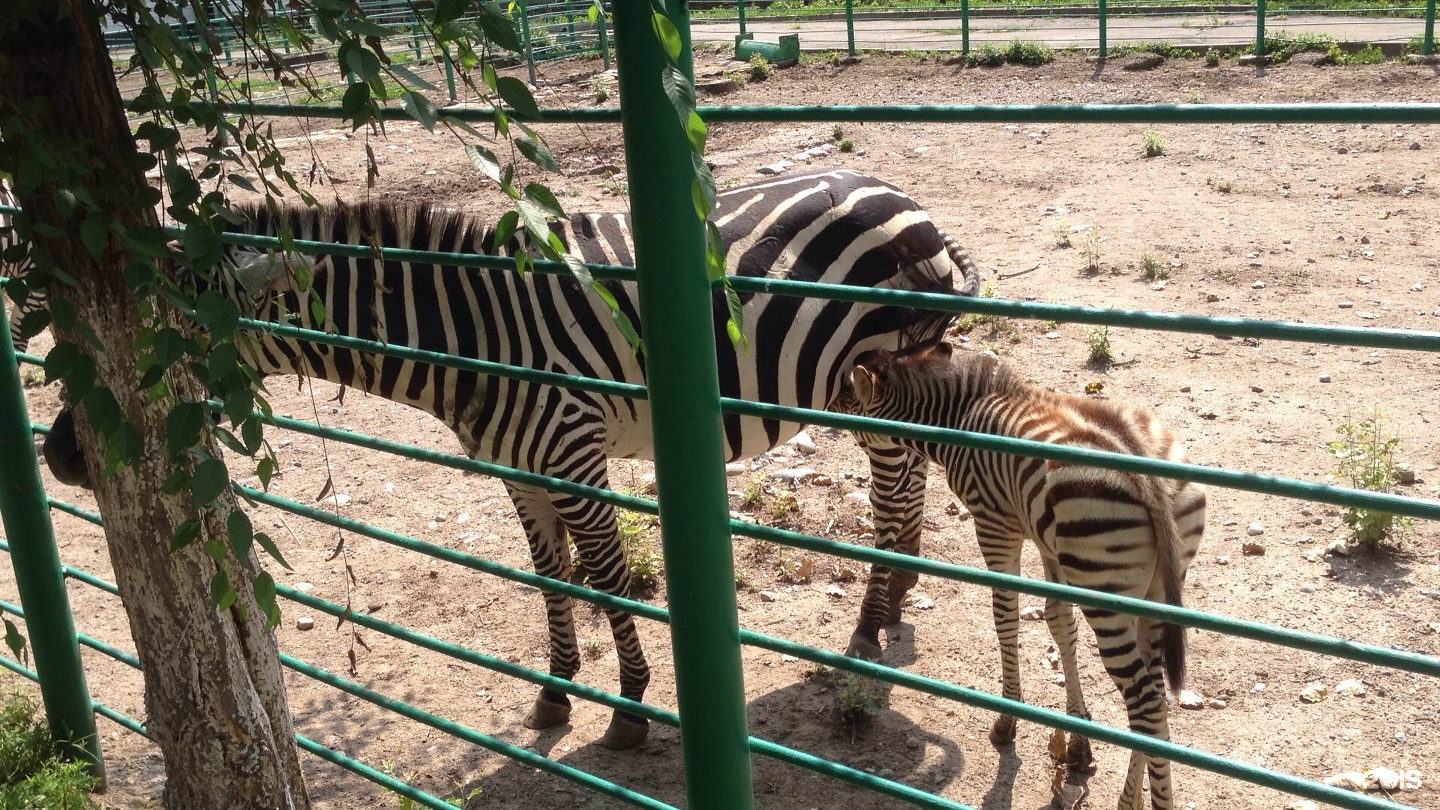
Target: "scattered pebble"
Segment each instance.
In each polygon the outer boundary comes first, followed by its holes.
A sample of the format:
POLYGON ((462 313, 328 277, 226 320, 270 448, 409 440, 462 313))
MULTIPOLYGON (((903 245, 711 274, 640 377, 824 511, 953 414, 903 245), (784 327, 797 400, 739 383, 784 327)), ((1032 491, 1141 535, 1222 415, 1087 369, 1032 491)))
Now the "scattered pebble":
POLYGON ((1252 536, 1259 536, 1264 534, 1265 530, 1263 524, 1258 521, 1251 522, 1247 528, 1247 535, 1252 536))
POLYGON ((779 597, 779 593, 774 591, 760 591, 758 595, 761 601, 766 603, 775 602, 779 597))
POLYGON ((1314 682, 1305 687, 1301 692, 1299 697, 1302 703, 1313 704, 1323 701, 1329 694, 1329 687, 1320 682, 1314 682))
POLYGON ((910 596, 909 606, 917 610, 931 610, 935 605, 934 600, 927 595, 920 594, 910 596))
POLYGON ((1180 387, 1179 391, 1182 393, 1190 393, 1192 389, 1190 385, 1185 385, 1180 387))
MULTIPOLYGON (((1257 289, 1261 289, 1266 287, 1266 283, 1261 280, 1257 280, 1252 283, 1252 288, 1257 289)), ((1258 266, 1260 262, 1251 262, 1252 266, 1258 266)))
POLYGON ((1354 306, 1353 302, 1349 301, 1342 301, 1338 303, 1338 308, 1343 309, 1350 309, 1354 306))
POLYGON ((1223 566, 1228 565, 1230 561, 1228 556, 1222 555, 1216 557, 1215 561, 1217 565, 1223 566))
POLYGON ((1256 542, 1247 542, 1242 545, 1242 553, 1249 555, 1264 555, 1266 548, 1263 544, 1256 542))
POLYGON ((1255 393, 1264 393, 1264 388, 1258 385, 1252 385, 1250 388, 1251 391, 1255 393))
POLYGON ((1321 373, 1318 378, 1320 383, 1328 383, 1332 382, 1332 376, 1328 373, 1321 373))
POLYGON ((830 475, 819 474, 810 479, 810 483, 815 486, 822 487, 826 487, 833 486, 834 480, 830 475))
POLYGON ((1204 708, 1205 704, 1205 699, 1199 694, 1193 691, 1187 689, 1181 691, 1177 699, 1178 705, 1182 708, 1195 710, 1204 708))
POLYGON ((1366 688, 1362 682, 1356 679, 1346 679, 1338 683, 1335 687, 1335 692, 1337 695, 1350 697, 1364 697, 1366 694, 1366 688))
POLYGON ((1215 710, 1223 709, 1228 707, 1228 701, 1220 698, 1211 698, 1206 700, 1206 707, 1215 710))
POLYGON ((351 497, 346 494, 341 494, 337 493, 329 496, 323 499, 323 503, 331 504, 338 507, 340 506, 344 506, 351 501, 351 497))
POLYGON ((1343 539, 1336 539, 1326 547, 1325 551, 1342 557, 1348 557, 1350 552, 1349 547, 1343 539))
POLYGON ((807 432, 802 431, 789 441, 787 444, 805 455, 813 455, 819 450, 807 432))
POLYGON ((313 629, 315 625, 315 622, 313 618, 308 616, 301 616, 296 619, 296 629, 303 631, 307 631, 313 629))
POLYGON ((1045 337, 1052 340, 1061 338, 1061 333, 1057 331, 1052 330, 1045 333, 1045 337))
POLYGON ((469 513, 462 512, 456 515, 455 522, 458 524, 462 524, 468 522, 470 519, 469 513))
POLYGON ((307 593, 313 589, 313 584, 307 581, 302 581, 295 584, 294 588, 302 592, 307 592, 307 593))
POLYGON ((799 483, 818 474, 816 470, 809 468, 785 468, 768 473, 768 477, 793 483, 799 483))
POLYGON ((834 583, 827 585, 826 592, 827 596, 834 598, 844 598, 847 594, 844 588, 834 583))
POLYGON ((1308 594, 1312 594, 1316 592, 1317 586, 1312 583, 1303 583, 1298 589, 1303 593, 1308 594))
POLYGON ((733 477, 742 475, 750 471, 749 465, 744 462, 733 462, 725 465, 726 477, 733 477))
POLYGON ((860 491, 855 491, 845 494, 844 499, 868 505, 870 501, 868 492, 860 491))

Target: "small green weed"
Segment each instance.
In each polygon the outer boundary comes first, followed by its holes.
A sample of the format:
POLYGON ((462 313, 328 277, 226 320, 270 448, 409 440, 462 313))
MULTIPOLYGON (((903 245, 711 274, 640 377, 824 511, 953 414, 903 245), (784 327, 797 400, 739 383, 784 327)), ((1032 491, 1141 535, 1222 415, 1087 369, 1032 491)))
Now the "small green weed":
POLYGON ((658 586, 663 575, 663 562, 661 556, 656 552, 654 542, 650 535, 652 530, 658 526, 658 517, 621 509, 616 509, 619 538, 627 560, 631 576, 632 589, 642 592, 653 592, 658 586))
POLYGON ((603 77, 597 75, 591 79, 591 89, 597 103, 603 103, 609 98, 609 90, 608 85, 603 77))
POLYGON ((1374 45, 1367 45, 1354 52, 1348 52, 1334 45, 1329 52, 1330 60, 1339 65, 1361 65, 1380 64, 1386 62, 1386 56, 1380 48, 1374 45))
POLYGON ((1140 273, 1145 280, 1154 282, 1168 279, 1170 274, 1168 265, 1164 260, 1147 250, 1142 255, 1140 261, 1140 273))
POLYGON ((752 81, 762 81, 769 78, 773 73, 773 68, 768 60, 762 55, 758 53, 753 53, 749 60, 748 77, 752 81))
POLYGON ((27 389, 39 387, 45 385, 45 374, 43 368, 29 365, 23 365, 20 370, 20 375, 23 387, 27 389))
MULTIPOLYGON (((1335 475, 1346 480, 1354 488, 1387 493, 1392 492, 1401 478, 1394 459, 1400 448, 1400 439, 1385 430, 1381 413, 1377 409, 1371 417, 1356 424, 1345 422, 1335 428, 1341 438, 1328 444, 1327 449, 1340 463, 1335 475)), ((1348 507, 1342 517, 1355 540, 1366 547, 1403 547, 1412 526, 1410 518, 1381 511, 1348 507)))
POLYGON ((1327 53, 1337 44, 1335 38, 1329 34, 1306 33, 1296 34, 1282 29, 1267 34, 1265 40, 1265 52, 1271 63, 1286 62, 1294 56, 1307 51, 1315 51, 1327 53))
POLYGON ((1221 60, 1220 51, 1213 49, 1207 51, 1204 58, 1206 66, 1212 68, 1219 67, 1221 60))
POLYGON ((836 720, 842 731, 847 732, 852 743, 866 729, 881 710, 880 694, 873 681, 850 673, 844 673, 839 676, 837 693, 834 702, 836 720))
POLYGON ((1073 247, 1070 226, 1068 222, 1062 220, 1056 228, 1053 234, 1053 244, 1056 249, 1068 249, 1073 247))
POLYGON ((1088 362, 1097 365, 1104 365, 1114 361, 1114 355, 1108 332, 1108 325, 1091 326, 1087 331, 1088 362))
POLYGON ((741 493, 739 507, 742 511, 753 512, 757 510, 765 503, 765 491, 763 479, 757 477, 749 482, 741 493))
POLYGON ((850 153, 854 151, 855 147, 853 140, 846 138, 837 143, 839 151, 846 153, 850 153))
POLYGON ((1084 270, 1092 273, 1100 271, 1101 257, 1100 243, 1102 240, 1101 231, 1098 226, 1091 228, 1085 232, 1085 241, 1082 251, 1082 257, 1085 263, 1084 270))
POLYGON ((1165 143, 1159 134, 1153 131, 1146 131, 1143 135, 1143 142, 1142 149, 1143 153, 1146 158, 1154 158, 1166 155, 1166 147, 1165 143))
POLYGON ((837 142, 844 140, 845 136, 845 132, 843 126, 837 122, 833 127, 832 132, 832 141, 837 142))

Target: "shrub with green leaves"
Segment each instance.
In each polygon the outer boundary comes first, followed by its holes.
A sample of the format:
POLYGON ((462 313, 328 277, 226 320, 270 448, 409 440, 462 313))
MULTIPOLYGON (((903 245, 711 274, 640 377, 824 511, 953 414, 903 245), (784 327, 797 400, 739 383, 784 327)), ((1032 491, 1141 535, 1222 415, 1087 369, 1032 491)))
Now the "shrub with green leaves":
POLYGON ((1159 134, 1153 131, 1146 131, 1143 136, 1142 152, 1146 158, 1152 158, 1166 155, 1166 146, 1164 141, 1159 134))
POLYGON ((43 720, 37 718, 38 711, 35 702, 25 695, 11 694, 0 711, 0 808, 20 810, 31 808, 38 810, 92 810, 97 807, 90 799, 90 792, 98 786, 98 781, 90 775, 84 763, 64 760, 59 745, 55 742, 43 720))
MULTIPOLYGON (((1339 467, 1333 473, 1354 488, 1387 493, 1392 492, 1400 477, 1395 458, 1400 449, 1401 440, 1385 429, 1381 413, 1377 410, 1368 418, 1357 423, 1345 422, 1335 428, 1341 438, 1328 444, 1327 450, 1338 459, 1339 467)), ((1371 548, 1386 546, 1398 547, 1403 545, 1412 526, 1410 518, 1376 510, 1348 507, 1342 517, 1357 542, 1371 548)))

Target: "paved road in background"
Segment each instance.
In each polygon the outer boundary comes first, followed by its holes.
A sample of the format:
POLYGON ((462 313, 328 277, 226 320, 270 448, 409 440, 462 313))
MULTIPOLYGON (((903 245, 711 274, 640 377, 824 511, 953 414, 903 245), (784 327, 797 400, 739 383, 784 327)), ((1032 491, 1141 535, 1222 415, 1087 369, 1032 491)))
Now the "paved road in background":
MULTIPOLYGON (((1162 17, 1111 17, 1108 21, 1107 43, 1112 47, 1123 43, 1166 42, 1175 45, 1235 48, 1252 45, 1256 36, 1255 16, 1194 14, 1162 17)), ((1098 48, 1098 22, 1094 19, 1029 16, 987 17, 971 18, 970 40, 972 48, 984 43, 1004 43, 1016 38, 1041 42, 1056 48, 1098 48)), ((1267 38, 1281 32, 1328 35, 1341 42, 1372 43, 1403 43, 1424 33, 1423 19, 1368 18, 1339 16, 1269 14, 1266 20, 1267 38)), ((960 18, 955 17, 856 19, 856 47, 860 49, 914 50, 961 50, 960 18)), ((798 33, 802 50, 842 50, 848 46, 844 19, 777 21, 760 17, 747 20, 747 30, 761 40, 775 40, 781 34, 798 33)), ((690 25, 694 42, 733 42, 739 28, 735 21, 711 22, 695 17, 690 25)))

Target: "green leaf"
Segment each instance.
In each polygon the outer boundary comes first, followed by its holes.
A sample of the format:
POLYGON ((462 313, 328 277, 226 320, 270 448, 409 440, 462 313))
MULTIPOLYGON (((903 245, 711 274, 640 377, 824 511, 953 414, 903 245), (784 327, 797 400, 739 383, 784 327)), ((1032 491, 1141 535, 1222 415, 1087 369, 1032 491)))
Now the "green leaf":
POLYGON ((652 11, 652 25, 656 35, 659 39, 669 59, 673 61, 678 59, 681 52, 681 38, 678 30, 672 21, 665 15, 657 11, 652 11))
POLYGON ((694 175, 691 188, 692 194, 692 201, 698 218, 702 220, 708 220, 709 215, 714 209, 717 193, 714 177, 700 153, 691 152, 694 175))
POLYGON ((339 60, 344 69, 348 71, 361 81, 368 82, 377 77, 380 73, 381 63, 376 55, 357 41, 349 40, 342 44, 338 53, 339 60))
POLYGON ((497 221, 494 230, 494 245, 497 252, 505 248, 513 237, 518 226, 519 218, 518 212, 512 209, 504 213, 497 221))
POLYGON ((528 183, 524 189, 524 195, 533 202, 541 207, 556 218, 564 218, 566 214, 552 191, 542 184, 536 183, 528 183))
POLYGON ((110 435, 106 450, 106 465, 105 470, 107 474, 116 470, 125 465, 132 465, 138 462, 141 456, 142 442, 138 433, 132 424, 127 421, 122 421, 114 433, 110 435))
POLYGON ((240 422, 242 440, 245 446, 246 455, 252 456, 259 451, 263 442, 263 422, 257 417, 252 416, 240 422))
POLYGON ((352 131, 357 130, 371 118, 371 112, 369 106, 371 98, 371 88, 366 82, 357 82, 349 85, 342 98, 341 105, 343 117, 352 124, 352 131))
POLYGON ((692 109, 689 114, 685 127, 687 137, 696 153, 703 153, 708 139, 708 128, 699 114, 692 109))
POLYGON ((528 236, 531 246, 547 251, 550 247, 548 239, 551 232, 549 228, 547 212, 530 201, 523 199, 516 201, 515 205, 528 236))
POLYGON ((271 630, 278 626, 280 621, 280 611, 277 601, 277 591, 276 584, 272 576, 268 572, 262 571, 255 578, 253 585, 253 590, 258 606, 266 613, 266 630, 271 630))
POLYGON ((583 285, 590 286, 594 285, 594 279, 589 269, 580 258, 569 252, 564 252, 562 256, 563 261, 574 277, 583 285))
POLYGON ((517 117, 529 120, 537 120, 540 116, 539 109, 529 87, 517 77, 499 77, 496 88, 503 101, 513 109, 517 117))
POLYGON ((162 492, 173 495, 181 491, 189 482, 190 478, 188 470, 181 468, 174 471, 166 480, 162 485, 162 492))
POLYGON ((436 85, 403 65, 397 64, 393 64, 389 67, 393 72, 401 77, 410 86, 432 91, 437 90, 436 85))
POLYGON ((196 302, 195 310, 196 320, 209 331, 214 339, 223 340, 233 334, 238 327, 240 312, 236 304, 219 291, 211 289, 201 293, 196 302))
POLYGON ((464 148, 465 153, 474 166, 480 169, 484 175, 497 183, 501 182, 501 172, 500 161, 491 150, 483 146, 467 144, 464 148))
POLYGON ((690 117, 695 108, 695 96, 693 86, 685 75, 675 65, 667 65, 661 73, 662 87, 676 114, 678 120, 682 127, 688 130, 690 117))
POLYGON ((226 429, 217 427, 214 432, 215 436, 225 447, 239 455, 245 455, 246 451, 245 447, 233 433, 226 429))
POLYGON ((733 344, 748 354, 749 350, 749 343, 743 332, 743 307, 738 295, 727 279, 725 286, 725 296, 730 317, 727 322, 727 331, 733 344))
POLYGON ((435 4, 435 14, 433 19, 436 26, 441 26, 458 19, 464 14, 470 4, 470 0, 438 0, 435 4))
POLYGON ((84 401, 86 414, 93 428, 99 433, 107 436, 115 431, 119 426, 123 418, 119 404, 113 394, 107 387, 96 386, 85 396, 84 401))
POLYGON ((230 586, 229 578, 224 570, 220 570, 213 577, 210 586, 212 599, 219 610, 228 610, 237 599, 237 595, 230 586))
POLYGON ((560 171, 558 164, 546 145, 542 142, 525 137, 515 138, 514 144, 526 158, 540 167, 549 171, 556 172, 560 171))
POLYGON ((186 226, 183 238, 184 255, 187 262, 192 268, 206 268, 217 264, 221 259, 223 248, 212 225, 202 221, 195 221, 186 226))
POLYGON ((274 459, 270 457, 265 457, 256 465, 256 473, 262 485, 263 490, 268 490, 271 481, 276 470, 277 465, 274 459))
POLYGON ((26 649, 26 638, 20 633, 15 625, 7 618, 3 618, 5 630, 5 643, 12 652, 15 658, 23 664, 28 663, 28 655, 26 649))
POLYGON ((478 14, 477 21, 484 36, 499 47, 509 51, 518 53, 523 49, 513 21, 495 2, 481 2, 477 4, 478 14))
POLYGON ((191 486, 195 504, 199 506, 205 506, 214 502, 228 487, 230 482, 228 472, 223 462, 216 458, 209 458, 198 464, 192 476, 191 486))
POLYGON ((707 240, 706 253, 706 261, 707 279, 712 283, 724 279, 726 274, 726 252, 723 239, 715 223, 707 219, 705 224, 707 240))
POLYGON ((191 402, 182 402, 174 407, 167 415, 165 432, 167 445, 173 458, 196 446, 199 442, 202 428, 207 417, 206 409, 202 404, 191 402))
POLYGON ((245 512, 237 508, 232 510, 227 520, 227 531, 230 547, 237 559, 244 560, 250 550, 254 537, 253 526, 245 512))
POLYGON ((176 529, 170 544, 170 549, 172 553, 188 546, 198 538, 201 530, 201 525, 198 519, 191 518, 181 523, 176 529))
POLYGON ((255 542, 259 544, 262 548, 286 570, 292 570, 291 566, 287 563, 272 540, 267 533, 259 532, 254 535, 255 542))
POLYGON ((174 328, 166 327, 154 333, 152 348, 157 361, 162 366, 168 366, 184 357, 191 342, 174 328))
POLYGON ((99 262, 108 243, 109 229, 112 219, 108 213, 92 209, 86 216, 80 227, 80 235, 88 253, 99 262))

